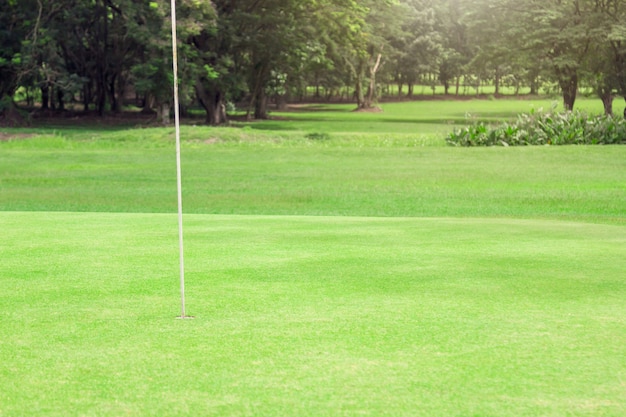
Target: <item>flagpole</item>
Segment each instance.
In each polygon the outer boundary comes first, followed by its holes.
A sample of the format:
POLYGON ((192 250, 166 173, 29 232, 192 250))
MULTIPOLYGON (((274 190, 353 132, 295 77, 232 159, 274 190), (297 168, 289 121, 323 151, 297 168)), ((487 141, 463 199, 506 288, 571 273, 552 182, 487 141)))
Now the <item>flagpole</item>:
POLYGON ((178 89, 178 66, 177 47, 176 0, 171 0, 171 11, 172 43, 173 75, 175 128, 176 144, 177 189, 178 203, 178 220, 179 242, 180 278, 181 314, 180 318, 184 319, 191 317, 186 315, 185 306, 184 250, 183 249, 183 227, 182 204, 182 182, 181 165, 180 132, 179 92, 178 89))

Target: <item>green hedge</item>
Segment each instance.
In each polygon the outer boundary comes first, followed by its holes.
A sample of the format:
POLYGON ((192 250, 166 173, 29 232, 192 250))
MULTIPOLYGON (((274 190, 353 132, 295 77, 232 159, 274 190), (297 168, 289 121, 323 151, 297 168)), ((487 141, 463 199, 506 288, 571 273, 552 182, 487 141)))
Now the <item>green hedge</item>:
POLYGON ((574 112, 556 113, 533 112, 519 115, 516 121, 492 126, 481 122, 454 132, 447 137, 447 143, 453 146, 509 146, 544 145, 599 144, 626 144, 626 121, 623 117, 611 116, 589 116, 584 113, 576 111, 574 112))

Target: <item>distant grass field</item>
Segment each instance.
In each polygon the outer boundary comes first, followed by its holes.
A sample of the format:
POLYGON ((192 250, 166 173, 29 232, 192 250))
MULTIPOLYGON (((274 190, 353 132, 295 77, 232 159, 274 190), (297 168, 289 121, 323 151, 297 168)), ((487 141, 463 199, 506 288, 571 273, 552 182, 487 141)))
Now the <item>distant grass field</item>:
POLYGON ((0 416, 463 416, 624 416, 626 408, 626 146, 494 148, 446 148, 442 136, 469 113, 479 118, 508 118, 527 107, 551 104, 499 101, 386 104, 384 113, 352 113, 349 107, 335 106, 276 114, 280 119, 231 128, 183 126, 183 167, 187 311, 195 320, 176 320, 179 310, 177 227, 173 129, 108 127, 0 129, 0 174, 0 387, 0 416))
MULTIPOLYGON (((288 131, 293 130, 311 132, 328 132, 339 137, 350 136, 355 133, 366 133, 371 136, 398 135, 416 138, 425 138, 444 137, 456 126, 461 126, 478 120, 492 122, 514 118, 521 113, 543 110, 548 111, 554 106, 562 111, 563 106, 559 100, 541 99, 513 100, 483 100, 465 99, 463 100, 430 100, 379 104, 383 112, 373 113, 354 112, 355 104, 320 104, 304 105, 297 111, 271 113, 279 119, 253 123, 252 128, 275 131, 288 131)), ((579 99, 576 105, 577 109, 591 113, 602 113, 603 109, 599 99, 579 99)), ((620 113, 617 101, 614 109, 620 113)))

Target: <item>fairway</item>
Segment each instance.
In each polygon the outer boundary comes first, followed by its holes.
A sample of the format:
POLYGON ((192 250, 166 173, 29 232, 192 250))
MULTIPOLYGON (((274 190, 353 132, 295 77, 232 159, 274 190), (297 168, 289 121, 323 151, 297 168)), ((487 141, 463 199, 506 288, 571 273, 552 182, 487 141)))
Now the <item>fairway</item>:
POLYGON ((462 109, 482 120, 510 118, 532 104, 510 100, 496 102, 385 104, 385 112, 362 114, 339 105, 280 113, 277 119, 225 128, 185 125, 182 132, 187 313, 195 320, 176 320, 180 312, 175 167, 173 129, 97 126, 6 129, 0 135, 0 287, 0 416, 217 416, 391 416, 447 417, 452 416, 626 416, 626 146, 571 146, 463 148, 445 147, 444 132, 467 122, 462 109))
POLYGON ((0 0, 0 417, 626 417, 626 1, 438 0, 0 0))
POLYGON ((626 236, 623 226, 527 220, 187 215, 188 309, 197 319, 177 322, 176 229, 175 215, 83 213, 0 213, 0 217, 2 231, 2 324, 0 334, 1 415, 75 415, 354 416, 542 415, 617 416, 625 414, 626 340, 626 284, 624 280, 626 236))

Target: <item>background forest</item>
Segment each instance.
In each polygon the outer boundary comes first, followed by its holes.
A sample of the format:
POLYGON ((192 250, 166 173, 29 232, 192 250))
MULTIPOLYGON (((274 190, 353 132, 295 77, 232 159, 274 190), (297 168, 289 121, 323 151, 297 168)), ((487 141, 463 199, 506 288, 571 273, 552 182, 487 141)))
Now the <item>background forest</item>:
MULTIPOLYGON (((322 100, 352 100, 361 108, 371 108, 385 87, 388 94, 411 97, 417 85, 442 86, 445 94, 458 95, 462 89, 472 88, 477 93, 484 82, 494 86, 496 96, 506 87, 515 93, 559 92, 566 110, 574 108, 577 93, 583 86, 603 100, 605 112, 611 114, 614 97, 626 97, 626 0, 213 0, 178 0, 179 59, 183 110, 199 105, 206 114, 206 123, 217 125, 227 121, 227 110, 232 103, 243 104, 248 118, 267 118, 269 105, 281 106, 307 97, 322 100)), ((166 117, 171 107, 170 0, 5 0, 0 3, 0 117, 8 121, 19 119, 18 101, 39 111, 62 110, 70 106, 102 114, 120 111, 130 101, 146 110, 166 117)))

